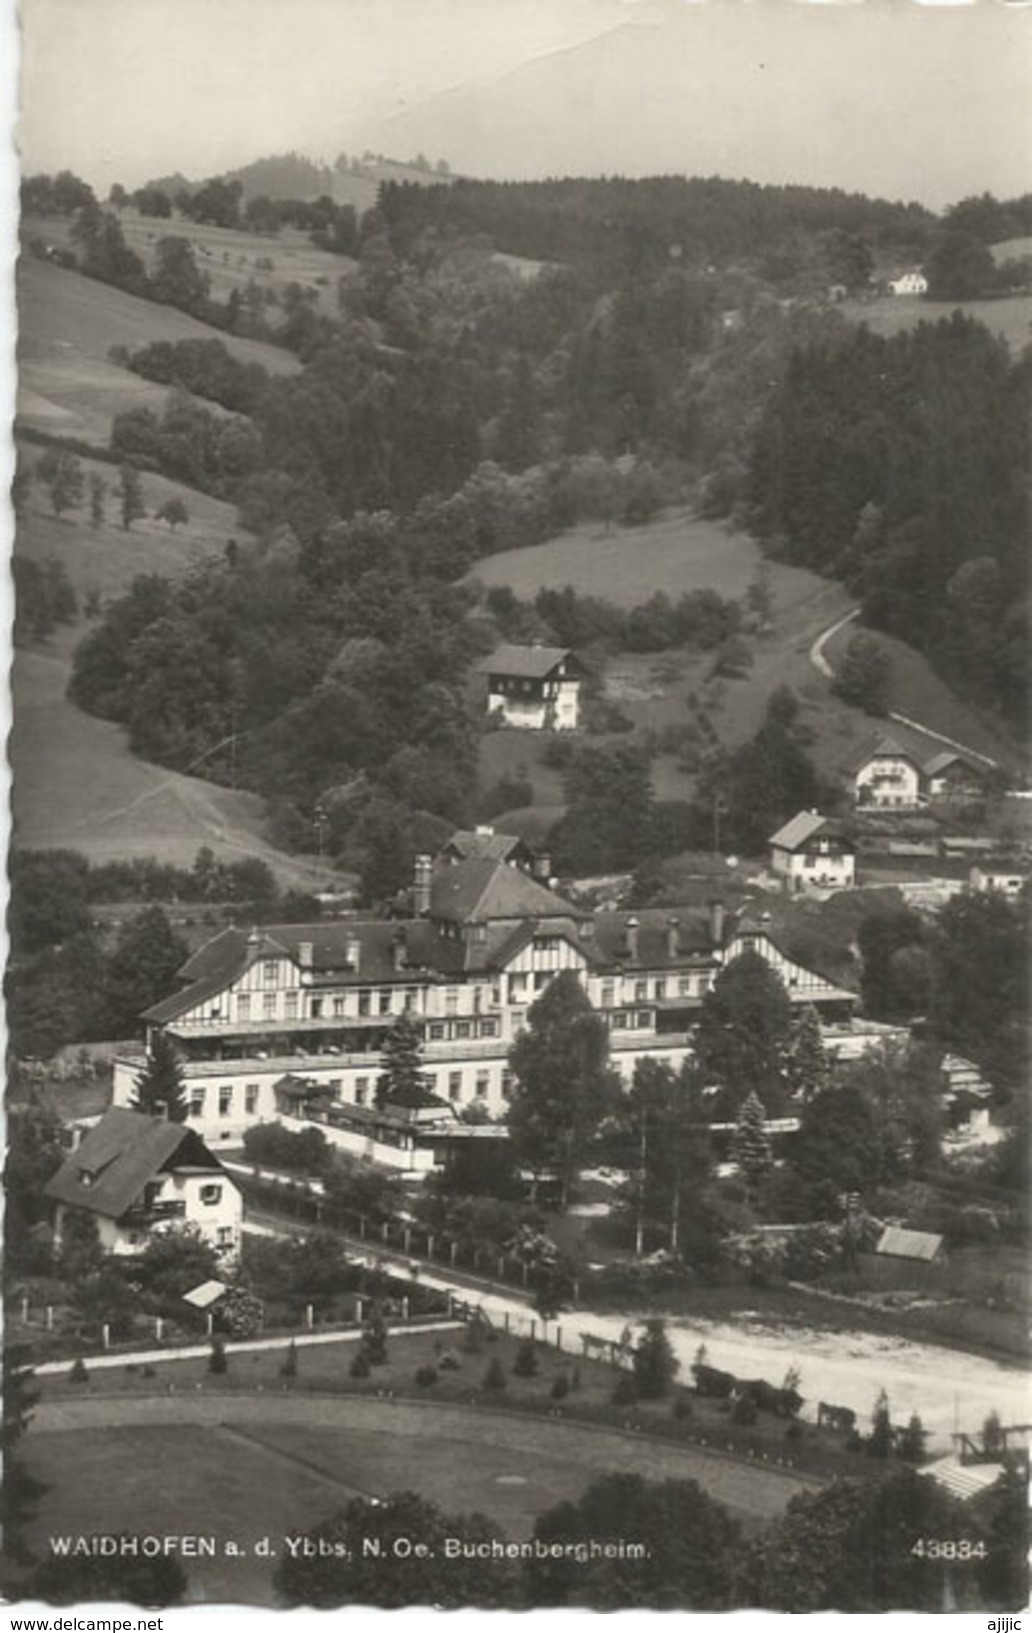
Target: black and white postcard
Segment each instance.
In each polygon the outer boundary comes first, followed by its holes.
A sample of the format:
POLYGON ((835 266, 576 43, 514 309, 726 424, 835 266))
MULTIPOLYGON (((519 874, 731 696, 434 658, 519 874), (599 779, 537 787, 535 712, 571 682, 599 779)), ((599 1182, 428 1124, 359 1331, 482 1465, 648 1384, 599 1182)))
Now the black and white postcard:
POLYGON ((8 163, 8 271, 18 356, 8 444, 11 695, 3 1338, 4 1601, 17 1617, 123 1606, 119 1629, 158 1629, 167 1610, 381 1608, 966 1613, 1010 1633, 1027 1604, 1029 1393, 1030 421, 1032 370, 1032 6, 999 0, 23 0, 8 43, 20 75, 8 163))

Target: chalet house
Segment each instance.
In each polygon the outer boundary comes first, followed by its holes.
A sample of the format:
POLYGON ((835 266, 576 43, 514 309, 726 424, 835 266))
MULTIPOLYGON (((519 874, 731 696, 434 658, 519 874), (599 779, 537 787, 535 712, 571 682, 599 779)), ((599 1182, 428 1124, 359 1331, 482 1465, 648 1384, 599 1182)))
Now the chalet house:
POLYGON ((517 867, 539 878, 547 878, 550 872, 550 858, 533 850, 521 837, 496 832, 492 826, 484 824, 470 830, 456 830, 441 848, 436 858, 438 864, 452 864, 474 860, 491 860, 504 862, 517 867))
POLYGON ((503 645, 477 667, 487 680, 487 713, 500 719, 505 725, 537 730, 576 730, 579 722, 580 693, 584 667, 570 650, 541 645, 503 645))
MULTIPOLYGON (((851 1014, 856 996, 791 958, 767 925, 728 922, 722 907, 587 913, 509 863, 482 857, 432 868, 428 856, 417 859, 412 916, 403 920, 353 920, 224 930, 191 956, 179 972, 180 988, 144 1012, 147 1029, 165 1031, 181 1053, 192 1126, 214 1142, 238 1142, 257 1122, 325 1112, 325 1136, 340 1147, 402 1167, 423 1168, 442 1160, 450 1141, 488 1137, 487 1121, 503 1119, 511 1083, 507 1056, 531 1006, 559 971, 573 970, 608 1029, 612 1063, 628 1081, 639 1058, 679 1063, 689 1057, 701 1003, 724 963, 749 944, 780 971, 794 1003, 815 1005, 822 1018, 839 1021, 851 1014), (385 1036, 403 1013, 415 1019, 423 1036, 423 1073, 433 1102, 381 1140, 383 1111, 374 1104, 385 1036)), ((140 1059, 126 1053, 115 1062, 114 1099, 121 1106, 130 1100, 140 1059)))
POLYGON ((810 889, 851 889, 855 882, 856 851, 839 823, 813 810, 799 812, 770 838, 770 863, 772 871, 784 880, 785 888, 793 893, 810 889))
POLYGON ((194 1127, 144 1115, 116 1104, 89 1130, 47 1185, 44 1194, 54 1205, 54 1234, 59 1242, 64 1220, 72 1212, 89 1215, 96 1220, 100 1245, 108 1252, 123 1255, 142 1253, 152 1235, 171 1224, 193 1224, 213 1249, 234 1254, 240 1247, 243 1204, 238 1188, 194 1127))
POLYGON ((930 801, 967 804, 980 802, 985 797, 985 775, 974 761, 958 751, 944 749, 922 764, 923 790, 930 801))
POLYGON ((918 759, 891 737, 883 736, 851 765, 854 796, 858 808, 872 810, 914 810, 921 804, 922 788, 922 766, 918 759))
POLYGON ((889 281, 888 287, 891 293, 896 296, 922 296, 928 293, 928 281, 921 269, 911 269, 901 274, 895 279, 889 281))

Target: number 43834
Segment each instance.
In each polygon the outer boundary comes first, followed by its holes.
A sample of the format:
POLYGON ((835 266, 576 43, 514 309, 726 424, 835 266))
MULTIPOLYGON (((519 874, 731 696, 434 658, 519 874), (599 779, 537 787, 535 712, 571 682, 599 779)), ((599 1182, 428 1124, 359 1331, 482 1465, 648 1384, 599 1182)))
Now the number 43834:
POLYGON ((932 1560, 956 1560, 983 1559, 986 1554, 986 1544, 980 1540, 975 1541, 967 1538, 951 1539, 920 1538, 914 1544, 910 1552, 914 1557, 932 1560))

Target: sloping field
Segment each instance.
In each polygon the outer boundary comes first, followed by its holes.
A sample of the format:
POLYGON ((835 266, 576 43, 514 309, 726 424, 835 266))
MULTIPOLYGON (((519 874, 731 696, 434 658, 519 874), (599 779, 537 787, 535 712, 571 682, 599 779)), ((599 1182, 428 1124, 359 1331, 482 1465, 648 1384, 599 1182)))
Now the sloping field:
MULTIPOLYGON (((233 287, 241 290, 252 280, 281 294, 292 281, 318 290, 318 306, 332 316, 337 312, 337 281, 354 270, 356 263, 348 257, 334 255, 311 244, 305 233, 286 227, 277 236, 259 235, 242 230, 195 223, 182 217, 164 220, 143 216, 129 207, 118 214, 126 245, 140 256, 149 272, 154 271, 158 240, 170 236, 186 238, 193 246, 198 269, 209 278, 211 298, 224 303, 233 287)), ((28 218, 24 230, 54 244, 76 251, 66 218, 28 218)), ((370 184, 370 204, 375 203, 376 183, 370 184)), ((278 319, 274 308, 269 319, 273 326, 278 319)))
MULTIPOLYGON (((728 597, 744 593, 760 560, 758 548, 745 534, 731 534, 718 522, 700 520, 681 509, 668 512, 641 527, 605 529, 600 522, 586 522, 541 545, 501 552, 478 561, 470 576, 486 585, 507 584, 521 597, 532 597, 539 589, 572 586, 578 593, 596 595, 628 608, 661 589, 675 598, 683 592, 709 587, 728 597)), ((789 601, 805 591, 814 575, 782 568, 776 592, 779 601, 789 601)))
POLYGON ((14 773, 12 793, 13 843, 30 848, 75 848, 94 862, 150 856, 181 866, 191 866, 198 849, 205 844, 227 862, 255 856, 266 862, 284 885, 306 890, 340 881, 329 869, 281 854, 263 838, 264 805, 254 794, 229 790, 161 768, 129 754, 122 728, 79 711, 65 696, 69 672, 68 648, 74 636, 64 630, 48 649, 19 649, 15 654, 12 675, 14 718, 8 749, 14 773))
MULTIPOLYGON (((195 561, 222 552, 229 537, 239 534, 233 506, 151 472, 142 474, 143 500, 149 515, 134 522, 131 531, 123 530, 118 521, 117 470, 108 463, 83 458, 82 467, 87 479, 96 472, 107 485, 106 521, 97 528, 90 527, 83 510, 56 517, 50 512, 45 491, 34 483, 26 507, 18 520, 14 553, 41 560, 54 555, 64 562, 69 578, 81 598, 95 589, 104 598, 121 595, 139 573, 178 576, 195 561), (174 531, 155 514, 170 497, 178 497, 188 509, 189 520, 174 531)), ((44 450, 23 443, 18 452, 31 469, 44 450)))
POLYGON ((114 414, 136 407, 162 409, 168 389, 146 381, 108 361, 109 348, 118 344, 134 349, 156 340, 220 339, 241 362, 256 362, 277 375, 296 372, 301 365, 290 353, 266 344, 227 336, 170 307, 149 302, 45 262, 23 256, 16 269, 20 335, 18 349, 19 374, 18 417, 26 426, 107 446, 114 414))
POLYGON ((884 296, 871 300, 845 301, 836 309, 852 321, 866 324, 873 332, 889 337, 912 328, 921 322, 934 323, 958 310, 979 322, 1006 342, 1015 354, 1032 340, 1032 295, 1018 295, 975 301, 941 302, 929 301, 919 296, 884 296))

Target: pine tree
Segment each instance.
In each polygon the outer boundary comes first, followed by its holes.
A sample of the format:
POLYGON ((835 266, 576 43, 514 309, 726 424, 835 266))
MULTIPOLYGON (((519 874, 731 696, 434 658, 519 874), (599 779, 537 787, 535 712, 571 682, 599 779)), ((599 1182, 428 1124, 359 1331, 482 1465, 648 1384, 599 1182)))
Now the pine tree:
POLYGON ((741 1106, 731 1147, 732 1155, 751 1186, 756 1185, 769 1171, 772 1165, 772 1152, 771 1141, 766 1126, 766 1114, 762 1103, 755 1092, 750 1092, 741 1106))
POLYGON ((667 1334, 665 1322, 660 1318, 650 1318, 645 1323, 645 1330, 633 1353, 634 1378, 638 1397, 642 1399, 662 1399, 667 1393, 680 1367, 667 1334))
POLYGON ((807 1005, 792 1026, 788 1042, 786 1066, 788 1079, 793 1091, 808 1099, 826 1085, 828 1073, 828 1063, 817 1013, 812 1005, 807 1005))
POLYGON ((884 1388, 879 1392, 872 1415, 872 1429, 867 1441, 866 1449, 869 1455, 882 1459, 888 1458, 891 1452, 893 1443, 893 1434, 888 1397, 884 1388))
POLYGON ((916 1464, 922 1461, 925 1450, 926 1434, 919 1416, 916 1412, 911 1415, 906 1427, 900 1435, 897 1448, 898 1456, 903 1460, 916 1464))
POLYGON ((792 1020, 789 993, 775 970, 756 952, 749 949, 733 959, 722 969, 702 1004, 697 1044, 699 1063, 707 1077, 730 1090, 736 1104, 748 1092, 779 1093, 783 1078, 784 1057, 792 1020))
POLYGON ((131 1109, 147 1115, 163 1115, 171 1122, 185 1122, 189 1111, 181 1065, 173 1043, 165 1032, 156 1032, 152 1037, 146 1063, 135 1082, 135 1095, 130 1104, 131 1109))
POLYGON ((133 522, 146 516, 146 511, 143 500, 142 480, 138 469, 127 462, 120 467, 119 488, 121 522, 124 530, 130 530, 133 522))
POLYGON ((382 1071, 377 1082, 376 1101, 378 1108, 392 1105, 417 1106, 426 1102, 428 1091, 427 1080, 422 1068, 423 1039, 419 1026, 411 1016, 403 1014, 387 1034, 381 1054, 382 1071))

